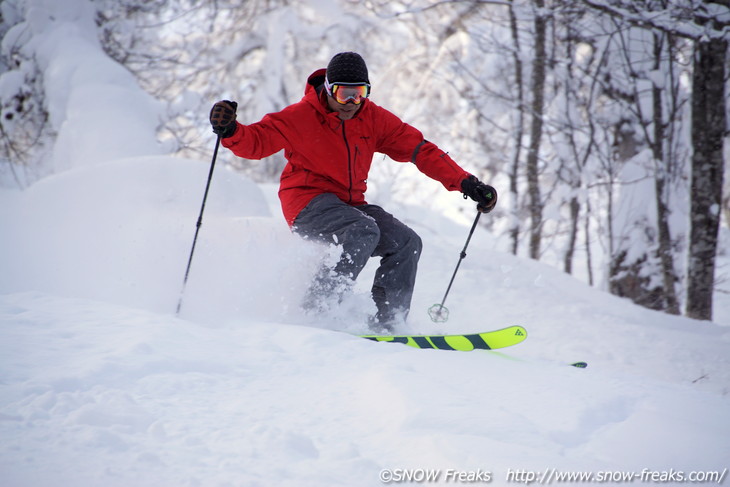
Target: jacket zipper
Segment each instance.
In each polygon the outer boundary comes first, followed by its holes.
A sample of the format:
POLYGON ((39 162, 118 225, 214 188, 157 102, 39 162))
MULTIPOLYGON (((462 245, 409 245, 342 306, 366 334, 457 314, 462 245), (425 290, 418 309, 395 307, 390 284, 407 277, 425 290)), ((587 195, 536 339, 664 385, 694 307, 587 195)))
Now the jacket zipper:
POLYGON ((350 204, 352 201, 353 173, 352 175, 352 164, 350 147, 346 136, 345 125, 345 121, 341 121, 343 141, 344 140, 347 151, 348 165, 348 174, 349 180, 348 195, 348 199, 347 203, 350 204))

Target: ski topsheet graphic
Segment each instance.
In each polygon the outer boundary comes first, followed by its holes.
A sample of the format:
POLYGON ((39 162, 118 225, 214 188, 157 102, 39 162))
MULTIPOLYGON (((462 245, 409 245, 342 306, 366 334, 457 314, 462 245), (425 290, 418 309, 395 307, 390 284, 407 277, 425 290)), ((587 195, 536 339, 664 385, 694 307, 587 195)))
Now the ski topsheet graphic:
POLYGON ((503 329, 481 333, 444 335, 437 334, 431 335, 362 335, 360 336, 374 341, 400 343, 417 348, 462 351, 485 350, 499 349, 515 345, 527 339, 527 331, 522 326, 511 326, 503 329))

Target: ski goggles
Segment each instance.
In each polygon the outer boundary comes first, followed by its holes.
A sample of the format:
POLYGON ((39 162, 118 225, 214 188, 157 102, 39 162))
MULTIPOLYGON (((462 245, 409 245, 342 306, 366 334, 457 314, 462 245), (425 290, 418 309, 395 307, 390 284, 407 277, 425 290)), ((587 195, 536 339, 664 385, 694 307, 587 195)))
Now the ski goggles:
POLYGON ((366 83, 336 83, 330 84, 326 78, 325 81, 325 89, 328 95, 334 98, 337 103, 344 105, 351 102, 356 105, 361 104, 363 100, 369 96, 370 89, 370 85, 366 83))

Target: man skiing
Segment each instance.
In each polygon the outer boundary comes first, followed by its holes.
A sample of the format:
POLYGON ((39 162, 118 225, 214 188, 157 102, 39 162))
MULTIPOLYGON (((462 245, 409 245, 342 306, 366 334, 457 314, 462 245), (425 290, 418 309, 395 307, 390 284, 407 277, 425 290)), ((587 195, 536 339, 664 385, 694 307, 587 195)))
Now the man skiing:
POLYGON ((220 136, 222 144, 239 157, 259 160, 283 149, 288 162, 281 175, 279 194, 284 216, 293 231, 305 238, 341 246, 341 256, 334 268, 322 268, 316 277, 305 301, 305 308, 322 309, 329 298, 339 298, 350 288, 371 256, 381 257, 372 288, 372 294, 377 310, 372 323, 372 327, 389 330, 408 315, 422 246, 420 237, 411 229, 377 205, 368 204, 364 197, 368 175, 374 153, 380 152, 399 162, 413 162, 422 173, 440 182, 450 191, 459 191, 476 201, 478 210, 487 213, 496 206, 497 192, 464 170, 434 144, 425 140, 421 132, 369 100, 370 86, 367 67, 362 57, 355 52, 344 52, 333 56, 326 69, 319 69, 309 76, 302 99, 278 112, 265 115, 261 121, 246 126, 236 121, 236 102, 224 100, 214 104, 209 117, 214 133, 220 136))

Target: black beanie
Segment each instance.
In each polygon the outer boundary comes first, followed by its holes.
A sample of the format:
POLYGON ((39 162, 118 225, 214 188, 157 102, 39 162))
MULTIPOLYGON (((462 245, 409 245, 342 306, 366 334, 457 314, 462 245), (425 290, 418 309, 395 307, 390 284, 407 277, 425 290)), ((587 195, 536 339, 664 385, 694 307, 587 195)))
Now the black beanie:
POLYGON ((344 52, 335 55, 328 64, 326 71, 327 80, 331 84, 339 82, 344 83, 369 83, 368 72, 365 62, 361 56, 354 52, 344 52))

